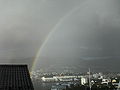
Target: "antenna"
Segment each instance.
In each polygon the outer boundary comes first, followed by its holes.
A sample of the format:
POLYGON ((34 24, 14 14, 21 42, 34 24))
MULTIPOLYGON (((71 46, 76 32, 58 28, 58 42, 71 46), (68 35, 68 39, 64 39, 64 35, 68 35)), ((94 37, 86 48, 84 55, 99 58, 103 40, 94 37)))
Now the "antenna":
POLYGON ((91 78, 90 67, 89 70, 89 74, 88 72, 89 76, 89 86, 90 90, 91 90, 91 78))

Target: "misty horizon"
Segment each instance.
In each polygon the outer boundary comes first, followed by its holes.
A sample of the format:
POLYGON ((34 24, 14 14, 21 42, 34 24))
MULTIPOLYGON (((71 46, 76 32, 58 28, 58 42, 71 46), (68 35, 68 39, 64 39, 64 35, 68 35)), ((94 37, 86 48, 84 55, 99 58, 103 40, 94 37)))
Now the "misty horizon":
POLYGON ((106 0, 102 1, 94 0, 67 0, 63 1, 55 0, 47 0, 31 1, 27 0, 15 1, 1 0, 1 11, 0 20, 1 18, 0 25, 0 63, 16 63, 20 64, 23 63, 28 64, 30 69, 34 71, 35 70, 45 68, 49 68, 58 70, 62 66, 77 66, 78 71, 83 71, 90 67, 97 71, 98 70, 115 71, 119 71, 120 55, 120 41, 119 43, 120 37, 120 11, 119 0, 114 1, 112 0, 106 0))

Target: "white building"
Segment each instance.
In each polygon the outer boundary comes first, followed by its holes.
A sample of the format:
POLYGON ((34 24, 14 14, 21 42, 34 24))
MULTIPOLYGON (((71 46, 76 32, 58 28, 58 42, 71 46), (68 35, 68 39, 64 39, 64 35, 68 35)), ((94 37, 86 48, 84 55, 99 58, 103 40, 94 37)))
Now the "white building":
POLYGON ((81 84, 83 85, 87 83, 88 83, 88 78, 84 77, 81 77, 81 84))
POLYGON ((53 82, 58 81, 56 78, 50 77, 43 77, 40 79, 44 82, 53 82))
POLYGON ((107 86, 110 81, 110 79, 102 79, 102 83, 100 84, 107 84, 107 86))
POLYGON ((81 76, 55 76, 51 77, 43 77, 40 79, 44 82, 48 82, 61 81, 67 81, 65 82, 70 81, 78 81, 79 80, 81 76))

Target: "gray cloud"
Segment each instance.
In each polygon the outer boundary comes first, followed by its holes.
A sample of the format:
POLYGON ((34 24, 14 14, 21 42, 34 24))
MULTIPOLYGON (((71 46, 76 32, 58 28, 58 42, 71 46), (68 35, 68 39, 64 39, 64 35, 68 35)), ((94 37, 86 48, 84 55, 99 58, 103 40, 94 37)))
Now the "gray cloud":
MULTIPOLYGON (((113 63, 114 62, 119 62, 119 60, 118 56, 120 56, 120 47, 119 49, 120 44, 119 42, 120 38, 119 33, 120 35, 120 30, 119 32, 120 26, 119 27, 120 21, 119 4, 120 2, 117 0, 116 1, 110 0, 101 1, 95 0, 91 0, 83 3, 73 11, 62 20, 55 29, 51 36, 49 38, 41 52, 41 54, 37 64, 36 67, 39 65, 43 66, 43 64, 47 66, 57 64, 63 65, 62 64, 71 64, 75 65, 77 64, 85 67, 88 68, 88 66, 92 66, 93 64, 96 66, 101 65, 97 64, 97 60, 101 61, 102 63, 105 59, 106 61, 104 65, 109 68, 109 64, 107 64, 109 60, 109 58, 111 63, 113 59, 113 63), (83 60, 92 60, 93 58, 95 62, 87 62, 83 60), (115 59, 117 60, 114 61, 114 60, 115 59), (83 62, 85 63, 83 64, 82 64, 83 62), (40 63, 39 61, 40 59, 40 63)), ((117 69, 115 66, 114 69, 111 70, 113 70, 117 69)), ((101 67, 102 68, 104 66, 101 66, 101 67)))
POLYGON ((0 12, 1 10, 0 19, 0 63, 27 63, 32 64, 33 60, 42 44, 51 30, 55 27, 56 23, 58 23, 62 17, 63 17, 75 7, 79 5, 81 5, 79 4, 85 0, 76 0, 75 2, 72 0, 65 0, 67 1, 59 0, 22 0, 18 1, 14 0, 13 1, 5 0, 1 0, 0 3, 0 12))
POLYGON ((1 10, 0 19, 0 63, 27 63, 31 65, 39 49, 42 45, 51 31, 53 31, 45 45, 41 51, 41 53, 37 63, 36 67, 40 67, 44 66, 45 67, 50 66, 54 64, 63 65, 69 64, 74 65, 79 64, 82 68, 89 66, 97 64, 97 61, 102 61, 106 60, 105 67, 110 66, 106 64, 108 61, 112 62, 112 59, 116 59, 116 62, 119 62, 120 50, 119 46, 120 46, 119 40, 120 36, 119 37, 120 30, 119 32, 120 26, 120 12, 119 14, 120 7, 119 5, 120 1, 118 0, 112 1, 114 0, 73 0, 33 0, 22 0, 18 1, 14 0, 13 1, 5 0, 0 0, 0 12, 1 10), (82 62, 86 60, 89 62, 82 62))

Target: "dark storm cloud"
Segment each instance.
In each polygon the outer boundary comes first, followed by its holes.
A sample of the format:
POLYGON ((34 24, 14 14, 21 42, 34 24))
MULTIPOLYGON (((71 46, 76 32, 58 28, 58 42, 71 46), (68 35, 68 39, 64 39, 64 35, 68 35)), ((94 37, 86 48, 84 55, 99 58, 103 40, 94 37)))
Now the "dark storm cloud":
POLYGON ((51 36, 49 38, 47 42, 41 52, 42 52, 39 59, 37 64, 43 66, 43 65, 47 67, 48 66, 56 64, 62 66, 63 64, 70 65, 79 65, 82 67, 87 68, 92 66, 95 70, 95 68, 103 69, 104 66, 109 69, 112 67, 112 63, 116 64, 117 65, 113 65, 113 69, 110 69, 116 71, 119 69, 115 66, 119 66, 120 52, 120 34, 120 5, 119 7, 120 1, 118 0, 115 1, 111 0, 88 0, 72 11, 61 21, 55 29, 51 36), (104 63, 103 65, 101 64, 104 63))
POLYGON ((1 0, 0 3, 0 12, 1 10, 0 17, 0 63, 27 63, 32 64, 33 60, 37 53, 37 52, 46 38, 46 37, 53 28, 61 18, 65 15, 72 9, 80 4, 80 3, 85 0, 76 0, 75 2, 72 0, 65 0, 67 1, 61 0, 11 0, 13 1, 5 0, 1 0))
MULTIPOLYGON (((8 62, 15 63, 27 63, 31 65, 39 49, 44 42, 51 31, 55 31, 50 35, 50 37, 41 51, 40 58, 38 59, 36 67, 40 65, 43 66, 50 66, 54 64, 62 65, 65 64, 79 64, 83 68, 88 67, 86 66, 96 66, 98 60, 101 64, 105 59, 106 61, 104 65, 107 67, 112 64, 107 64, 108 61, 113 62, 111 61, 115 59, 118 64, 119 62, 120 50, 119 46, 120 46, 120 9, 120 5, 119 7, 120 1, 118 0, 62 0, 21 0, 17 1, 15 0, 11 1, 7 0, 0 0, 0 12, 1 10, 0 19, 0 63, 8 62)), ((116 69, 116 67, 113 68, 116 69)))

